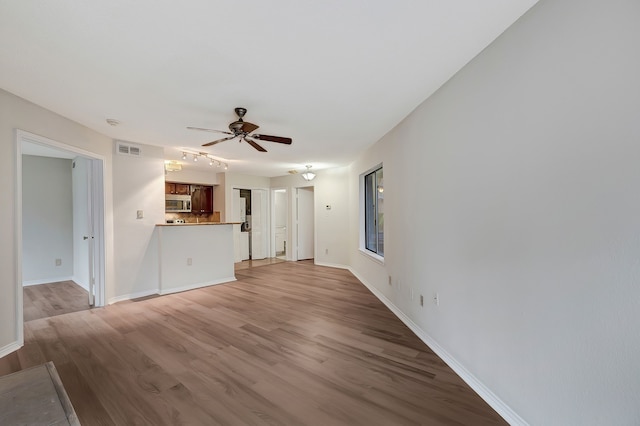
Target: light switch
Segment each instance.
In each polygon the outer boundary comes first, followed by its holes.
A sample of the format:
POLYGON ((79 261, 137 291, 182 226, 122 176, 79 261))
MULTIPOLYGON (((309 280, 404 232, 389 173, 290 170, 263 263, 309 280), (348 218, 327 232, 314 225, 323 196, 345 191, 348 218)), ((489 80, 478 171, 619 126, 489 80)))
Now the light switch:
POLYGON ((143 217, 143 210, 137 210, 137 219, 143 219, 144 215, 143 217))

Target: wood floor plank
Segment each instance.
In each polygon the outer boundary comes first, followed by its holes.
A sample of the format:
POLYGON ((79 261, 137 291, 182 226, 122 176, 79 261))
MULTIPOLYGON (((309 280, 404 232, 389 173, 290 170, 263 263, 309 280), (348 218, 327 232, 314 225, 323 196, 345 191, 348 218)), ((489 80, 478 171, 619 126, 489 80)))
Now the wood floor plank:
POLYGON ((73 281, 63 281, 51 283, 23 287, 24 305, 24 322, 30 321, 89 309, 88 292, 73 281))
MULTIPOLYGON (((502 419, 347 270, 316 266, 310 261, 245 264, 237 270, 235 282, 165 296, 140 299, 96 309, 68 313, 25 322, 25 347, 0 361, 0 373, 21 369, 53 360, 82 424, 111 425, 145 424, 260 425, 481 425, 506 424, 502 419)), ((64 310, 53 293, 51 306, 45 308, 40 298, 25 293, 25 311, 64 310)))

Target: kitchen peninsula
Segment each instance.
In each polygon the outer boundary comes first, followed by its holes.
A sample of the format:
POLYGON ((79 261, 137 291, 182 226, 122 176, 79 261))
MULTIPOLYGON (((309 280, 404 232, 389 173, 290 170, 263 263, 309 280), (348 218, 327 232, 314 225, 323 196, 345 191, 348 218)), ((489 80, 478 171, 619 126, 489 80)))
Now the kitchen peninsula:
POLYGON ((158 236, 159 284, 159 294, 168 294, 227 282, 235 281, 234 266, 234 254, 233 225, 240 223, 224 222, 201 222, 203 223, 163 224, 155 225, 158 236))

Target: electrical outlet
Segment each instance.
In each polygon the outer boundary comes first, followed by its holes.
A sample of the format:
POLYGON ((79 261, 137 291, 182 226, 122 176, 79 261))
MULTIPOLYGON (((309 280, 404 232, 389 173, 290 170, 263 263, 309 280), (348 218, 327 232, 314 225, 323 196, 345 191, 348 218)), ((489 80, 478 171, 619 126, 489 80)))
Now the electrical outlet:
POLYGON ((55 259, 55 265, 57 266, 61 266, 62 262, 62 260, 60 259, 55 259))
POLYGON ((439 306, 439 294, 436 292, 434 295, 433 301, 434 299, 434 304, 437 306, 439 306))
POLYGON ((144 210, 137 210, 137 219, 143 219, 144 216, 143 211, 144 210))
POLYGON ((188 266, 192 266, 192 258, 187 258, 187 264, 188 266))
POLYGON ((420 306, 423 306, 424 298, 423 300, 423 295, 420 295, 420 306))

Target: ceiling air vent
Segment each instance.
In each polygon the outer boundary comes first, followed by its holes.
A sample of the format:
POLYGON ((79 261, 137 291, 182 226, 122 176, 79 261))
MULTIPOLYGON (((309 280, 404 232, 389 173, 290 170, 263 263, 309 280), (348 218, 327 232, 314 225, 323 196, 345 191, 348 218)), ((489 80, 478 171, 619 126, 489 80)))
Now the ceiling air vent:
POLYGON ((120 141, 116 141, 116 152, 121 155, 135 156, 138 157, 142 155, 142 152, 140 146, 126 142, 120 141))

